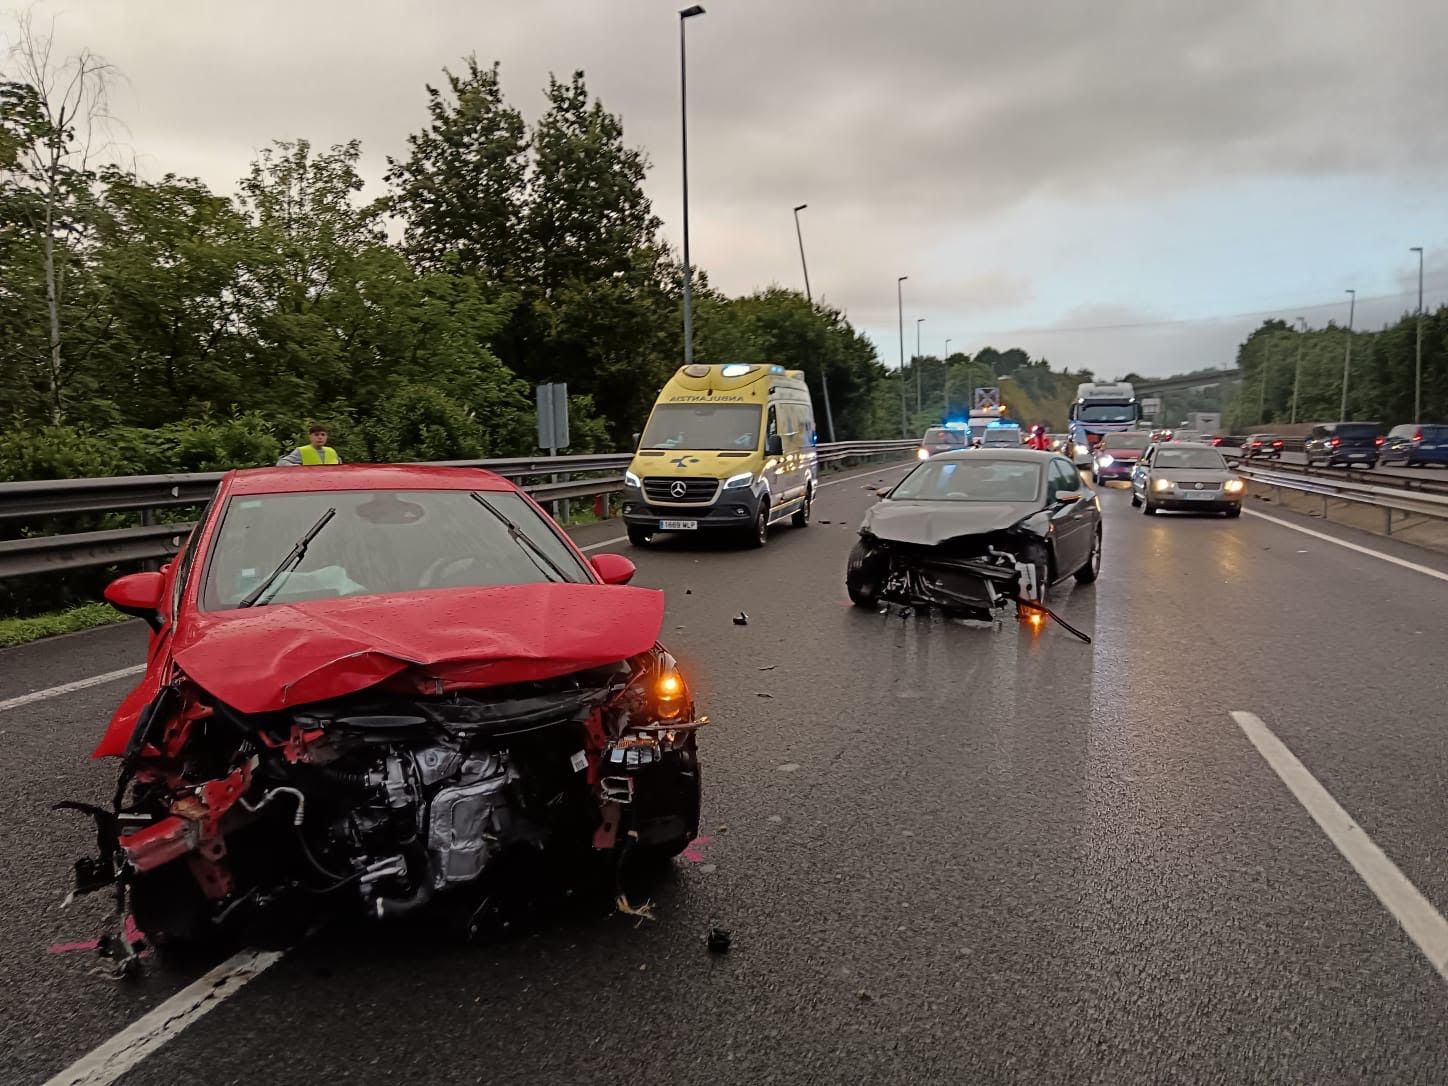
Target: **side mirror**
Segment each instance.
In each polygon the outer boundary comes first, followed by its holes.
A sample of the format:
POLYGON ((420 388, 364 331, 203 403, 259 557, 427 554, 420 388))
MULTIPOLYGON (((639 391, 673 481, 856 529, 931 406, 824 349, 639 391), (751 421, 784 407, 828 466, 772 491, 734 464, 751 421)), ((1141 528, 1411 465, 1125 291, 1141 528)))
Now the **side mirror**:
POLYGON ((606 585, 627 585, 636 574, 636 566, 631 560, 619 554, 605 553, 594 556, 591 560, 592 569, 606 585))
POLYGON ((154 630, 160 628, 160 617, 159 610, 164 591, 164 576, 158 572, 140 572, 121 577, 109 584, 103 593, 106 601, 121 612, 144 619, 154 630))
POLYGON ((778 456, 783 454, 783 449, 782 438, 778 435, 774 435, 766 438, 765 447, 765 455, 778 456))

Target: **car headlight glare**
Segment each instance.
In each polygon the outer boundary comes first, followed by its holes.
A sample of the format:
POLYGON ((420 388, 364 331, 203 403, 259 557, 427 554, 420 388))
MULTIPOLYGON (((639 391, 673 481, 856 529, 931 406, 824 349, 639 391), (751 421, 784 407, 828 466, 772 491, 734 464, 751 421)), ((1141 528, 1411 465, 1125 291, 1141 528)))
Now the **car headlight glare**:
POLYGON ((1104 467, 1109 467, 1115 462, 1113 457, 1109 454, 1102 454, 1098 459, 1099 466, 1104 467))
POLYGON ((753 472, 745 472, 731 476, 725 481, 723 489, 734 489, 747 488, 752 484, 754 477, 753 472))
POLYGON ((1239 479, 1233 479, 1227 481, 1224 485, 1225 492, 1235 494, 1243 491, 1245 485, 1243 481, 1239 479))
POLYGON ((625 470, 625 483, 626 487, 641 488, 642 484, 639 476, 630 470, 625 470))
POLYGON ((1156 491, 1168 491, 1173 488, 1173 484, 1171 480, 1164 478, 1153 479, 1152 485, 1152 489, 1156 491))
POLYGON ((927 449, 922 447, 917 450, 917 458, 921 460, 928 459, 930 454, 927 449))

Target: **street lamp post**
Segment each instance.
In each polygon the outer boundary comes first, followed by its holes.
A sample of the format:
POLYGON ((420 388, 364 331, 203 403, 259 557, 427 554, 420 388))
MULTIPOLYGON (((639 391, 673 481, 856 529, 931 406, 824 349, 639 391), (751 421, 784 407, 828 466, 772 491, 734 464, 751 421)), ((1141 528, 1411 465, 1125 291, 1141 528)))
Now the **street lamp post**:
POLYGON ((1267 371, 1271 355, 1270 347, 1264 336, 1263 343, 1262 371, 1259 386, 1259 403, 1258 426, 1265 424, 1265 388, 1267 376, 1267 371))
POLYGON ((1290 417, 1290 422, 1295 424, 1296 419, 1303 349, 1303 339, 1306 333, 1307 327, 1305 318, 1300 316, 1295 319, 1301 326, 1298 342, 1290 417))
POLYGON ((685 25, 688 19, 706 13, 701 5, 695 4, 679 11, 680 53, 682 186, 683 218, 683 294, 684 360, 686 364, 693 362, 692 271, 689 237, 689 214, 688 191, 686 45, 685 25))
POLYGON ((926 318, 917 318, 917 350, 913 365, 915 370, 917 399, 917 413, 923 408, 921 377, 922 360, 921 349, 921 325, 925 322, 926 318))
POLYGON ((945 415, 948 419, 949 413, 949 382, 950 372, 949 367, 950 347, 951 339, 946 337, 944 347, 944 367, 943 380, 944 382, 943 393, 944 404, 943 409, 945 415))
POLYGON ((1423 327, 1423 267, 1424 249, 1420 247, 1412 247, 1409 251, 1417 253, 1419 257, 1417 323, 1415 357, 1415 384, 1413 420, 1415 424, 1421 421, 1421 374, 1423 327))
POLYGON ((899 370, 901 401, 902 437, 908 437, 908 425, 905 386, 904 355, 903 324, 903 282, 907 280, 909 276, 899 276, 897 280, 897 311, 899 334, 899 355, 900 359, 899 370))
POLYGON ((1347 403, 1352 347, 1352 339, 1355 310, 1355 289, 1348 289, 1344 291, 1350 295, 1350 310, 1347 331, 1344 368, 1339 419, 1345 421, 1347 417, 1347 403))
MULTIPOLYGON (((807 208, 807 204, 794 206, 793 211, 807 300, 812 308, 812 297, 799 217, 799 212, 807 208)), ((820 371, 821 385, 826 415, 827 429, 830 443, 836 441, 826 371, 826 362, 821 360, 820 371)))

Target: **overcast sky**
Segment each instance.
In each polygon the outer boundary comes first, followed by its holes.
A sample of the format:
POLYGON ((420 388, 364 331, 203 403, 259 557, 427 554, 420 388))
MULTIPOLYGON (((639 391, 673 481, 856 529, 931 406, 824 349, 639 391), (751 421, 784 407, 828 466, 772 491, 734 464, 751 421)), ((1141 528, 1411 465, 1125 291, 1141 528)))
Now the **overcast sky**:
MULTIPOLYGON (((895 278, 904 274, 907 353, 922 316, 924 352, 1016 346, 1101 375, 1160 374, 1231 362, 1235 345, 1264 313, 1346 321, 1345 288, 1359 291, 1358 326, 1377 326, 1416 305, 1416 245, 1427 246, 1428 304, 1448 301, 1448 5, 1438 0, 1061 0, 711 0, 689 28, 691 242, 695 261, 727 292, 802 283, 790 209, 801 203, 814 294, 844 308, 892 366, 898 359, 895 278)), ((46 0, 36 12, 57 15, 60 44, 89 46, 116 64, 128 79, 113 102, 145 174, 187 173, 229 192, 257 150, 274 138, 305 137, 320 145, 360 137, 372 180, 425 118, 423 85, 468 52, 501 61, 506 93, 531 118, 541 110, 548 73, 584 69, 590 85, 654 162, 648 186, 669 239, 680 239, 678 4, 643 0, 46 0)))

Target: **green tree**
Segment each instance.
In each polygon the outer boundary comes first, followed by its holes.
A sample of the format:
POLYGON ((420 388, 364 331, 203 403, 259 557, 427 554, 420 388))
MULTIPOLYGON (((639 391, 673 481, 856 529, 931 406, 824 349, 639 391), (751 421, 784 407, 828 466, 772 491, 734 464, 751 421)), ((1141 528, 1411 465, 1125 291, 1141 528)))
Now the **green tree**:
POLYGON ((505 103, 499 80, 500 65, 481 69, 475 56, 469 55, 460 76, 445 69, 446 93, 428 84, 426 88, 430 126, 408 137, 409 153, 405 160, 389 159, 390 209, 403 220, 406 246, 413 260, 423 268, 451 267, 461 271, 481 273, 499 283, 514 277, 521 258, 528 142, 522 114, 505 103))

